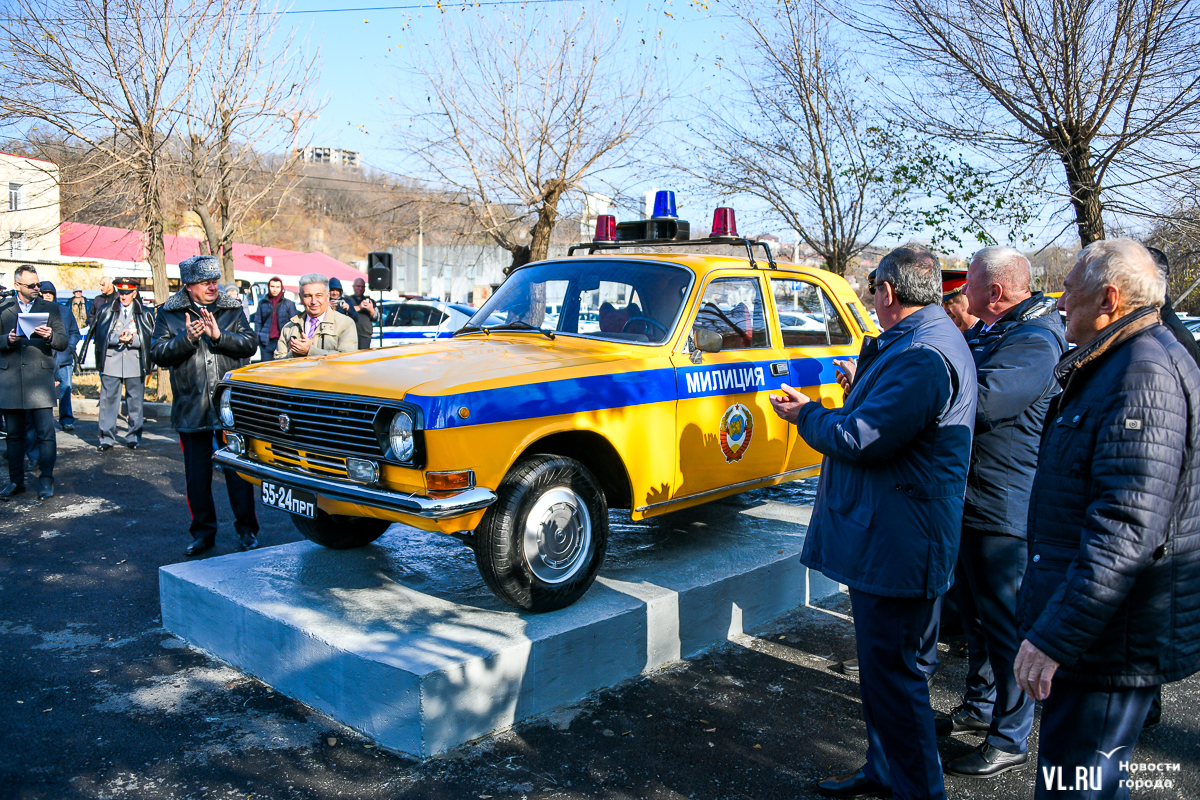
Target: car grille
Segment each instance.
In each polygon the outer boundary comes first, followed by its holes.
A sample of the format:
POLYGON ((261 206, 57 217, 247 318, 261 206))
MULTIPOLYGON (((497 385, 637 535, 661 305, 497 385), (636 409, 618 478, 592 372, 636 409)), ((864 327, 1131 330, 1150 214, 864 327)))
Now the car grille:
MULTIPOLYGON (((287 393, 235 384, 231 388, 231 403, 235 421, 235 430, 250 437, 291 446, 296 458, 300 458, 298 450, 305 451, 305 457, 312 459, 313 451, 378 458, 383 455, 374 433, 374 420, 381 407, 380 402, 329 395, 287 393), (288 431, 281 430, 280 419, 285 414, 289 420, 288 431)), ((340 463, 344 475, 344 458, 340 463)))
POLYGON ((288 467, 316 475, 346 479, 346 458, 299 450, 282 444, 267 442, 265 446, 273 464, 284 467, 288 467))

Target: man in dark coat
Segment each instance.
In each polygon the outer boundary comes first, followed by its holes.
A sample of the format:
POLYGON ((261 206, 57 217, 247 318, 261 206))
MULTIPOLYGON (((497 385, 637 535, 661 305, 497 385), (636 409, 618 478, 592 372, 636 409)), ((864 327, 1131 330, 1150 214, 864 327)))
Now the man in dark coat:
MULTIPOLYGON (((216 432, 221 427, 212 396, 215 386, 225 373, 243 365, 257 350, 257 337, 245 318, 240 301, 219 291, 220 263, 215 257, 202 255, 187 259, 178 265, 184 289, 170 297, 158 310, 150 353, 155 363, 170 370, 173 397, 171 422, 179 434, 184 457, 188 504, 192 517, 190 531, 194 539, 185 551, 188 556, 202 554, 213 547, 218 525, 212 493, 212 459, 216 432)), ((233 472, 225 470, 226 484, 242 549, 256 548, 258 527, 252 486, 233 472)))
POLYGON ((377 311, 371 298, 366 295, 366 282, 364 278, 356 278, 353 284, 354 293, 349 300, 353 308, 358 315, 356 325, 359 349, 370 349, 374 322, 377 316, 377 311))
POLYGON ((1018 605, 1023 640, 1014 667, 1021 688, 1043 704, 1035 798, 1050 797, 1060 784, 1077 790, 1070 796, 1091 799, 1128 797, 1130 771, 1120 769, 1121 762, 1137 763, 1133 750, 1158 685, 1185 678, 1200 669, 1200 450, 1200 369, 1158 317, 1166 282, 1145 248, 1130 239, 1109 239, 1086 246, 1065 281, 1059 307, 1067 313, 1067 339, 1077 344, 1054 369, 1063 392, 1052 401, 1041 441, 1028 518, 1029 562, 1018 605))
POLYGON ((91 307, 88 313, 88 325, 89 329, 93 327, 100 311, 108 304, 116 300, 116 294, 112 278, 103 275, 100 280, 100 294, 93 299, 91 307))
POLYGON ((1017 596, 1026 567, 1026 517, 1041 431, 1050 400, 1059 390, 1052 372, 1066 348, 1063 327, 1054 301, 1030 290, 1031 272, 1028 260, 1013 247, 995 246, 978 251, 970 263, 965 290, 969 311, 980 320, 969 332, 968 341, 976 365, 978 397, 955 588, 970 655, 964 704, 949 714, 937 715, 938 735, 979 733, 986 739, 975 751, 946 763, 947 773, 980 779, 1025 766, 1028 761, 1027 740, 1033 724, 1035 707, 1013 678, 1013 664, 1019 645, 1016 614, 1017 596))
POLYGON ((343 288, 339 279, 335 277, 328 278, 329 284, 328 288, 329 294, 329 307, 345 316, 347 316, 357 324, 359 315, 355 308, 343 295, 343 288))
POLYGON ((957 551, 976 402, 975 368, 963 336, 941 307, 941 271, 934 255, 918 248, 903 247, 882 258, 873 287, 874 303, 884 334, 864 341, 852 386, 842 409, 828 409, 784 385, 785 398, 771 397, 774 410, 784 419, 795 422, 802 438, 824 456, 813 517, 802 554, 802 563, 850 587, 858 652, 861 694, 869 744, 865 766, 854 774, 827 778, 815 784, 818 794, 835 797, 894 794, 898 798, 945 798, 927 683, 915 657, 934 612, 936 599, 950 588, 957 551))
POLYGON ((256 327, 261 361, 269 361, 274 359, 274 355, 282 329, 287 322, 298 313, 297 306, 284 295, 284 287, 281 277, 272 277, 268 282, 268 294, 260 300, 254 316, 254 322, 256 327))
POLYGON ((37 432, 39 476, 38 500, 44 500, 54 495, 53 469, 57 458, 53 411, 58 399, 54 387, 55 353, 67 349, 67 338, 59 304, 42 298, 41 285, 34 266, 22 265, 16 269, 14 276, 15 295, 0 306, 0 407, 5 413, 9 483, 0 494, 0 499, 6 500, 25 491, 24 472, 26 418, 31 415, 37 432), (21 331, 20 314, 47 314, 46 320, 30 330, 21 331))
POLYGON ((125 444, 130 450, 140 447, 143 424, 144 382, 151 365, 150 344, 154 325, 151 312, 145 310, 137 297, 137 284, 131 281, 122 281, 116 284, 119 302, 107 304, 98 315, 93 333, 97 343, 96 365, 101 377, 101 389, 98 407, 99 429, 98 451, 111 450, 117 441, 116 427, 123 391, 126 399, 128 429, 125 444))
MULTIPOLYGON (((75 428, 71 397, 75 356, 81 337, 81 332, 74 313, 61 314, 67 335, 67 348, 55 354, 55 374, 54 378, 58 395, 59 422, 64 432, 71 432, 75 428)), ((51 302, 57 302, 56 288, 51 281, 41 281, 42 298, 51 302)))

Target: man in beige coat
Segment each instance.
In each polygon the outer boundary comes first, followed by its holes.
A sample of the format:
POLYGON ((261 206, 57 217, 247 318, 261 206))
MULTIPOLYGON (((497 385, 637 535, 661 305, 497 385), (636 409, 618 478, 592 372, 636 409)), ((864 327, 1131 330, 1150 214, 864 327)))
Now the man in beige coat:
POLYGON ((349 318, 330 309, 328 280, 326 276, 314 273, 305 275, 300 279, 301 301, 305 311, 291 318, 282 328, 275 353, 275 359, 314 356, 357 351, 357 332, 354 322, 349 318))

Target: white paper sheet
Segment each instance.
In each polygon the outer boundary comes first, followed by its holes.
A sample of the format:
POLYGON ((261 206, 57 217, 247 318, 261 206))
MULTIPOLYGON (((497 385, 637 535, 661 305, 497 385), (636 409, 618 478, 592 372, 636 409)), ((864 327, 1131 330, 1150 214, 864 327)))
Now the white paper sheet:
POLYGON ((20 313, 18 316, 18 323, 19 333, 29 338, 32 337, 34 329, 48 323, 49 313, 20 313))

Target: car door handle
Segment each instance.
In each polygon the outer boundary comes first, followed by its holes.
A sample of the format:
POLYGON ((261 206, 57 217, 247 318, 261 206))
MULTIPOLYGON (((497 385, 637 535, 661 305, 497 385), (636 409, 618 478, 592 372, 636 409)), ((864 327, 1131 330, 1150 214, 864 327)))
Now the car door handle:
POLYGON ((769 365, 773 377, 781 377, 788 374, 788 366, 787 362, 774 362, 769 365))

